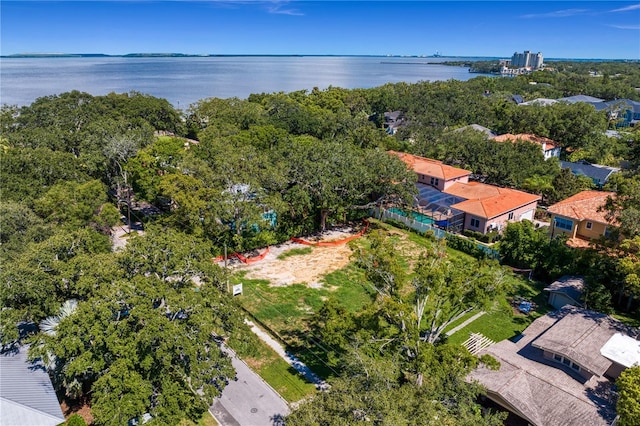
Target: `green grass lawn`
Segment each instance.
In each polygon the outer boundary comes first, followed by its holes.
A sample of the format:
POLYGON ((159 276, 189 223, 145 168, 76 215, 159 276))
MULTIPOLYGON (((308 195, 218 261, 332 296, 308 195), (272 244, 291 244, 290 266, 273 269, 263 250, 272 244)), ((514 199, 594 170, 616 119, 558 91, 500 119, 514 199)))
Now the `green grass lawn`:
MULTIPOLYGON (((283 343, 286 348, 297 356, 317 374, 326 378, 338 373, 327 363, 326 352, 331 349, 315 335, 310 327, 310 321, 326 300, 334 297, 347 311, 356 312, 375 299, 375 290, 367 283, 362 271, 352 263, 343 268, 328 274, 322 280, 320 286, 311 287, 304 283, 281 286, 271 286, 268 280, 247 279, 243 274, 237 274, 231 279, 234 284, 242 282, 244 293, 235 298, 249 314, 283 343)), ((470 332, 478 332, 495 341, 511 338, 517 335, 536 318, 546 313, 548 309, 542 289, 545 284, 533 282, 507 271, 505 277, 511 289, 503 299, 496 301, 496 307, 461 330, 449 337, 450 343, 461 343, 468 338, 470 332), (519 314, 508 302, 516 295, 536 302, 537 308, 527 315, 519 314)), ((277 357, 267 363, 255 362, 256 371, 289 401, 299 400, 307 395, 304 380, 285 362, 277 357), (292 377, 302 381, 298 383, 292 377)), ((433 248, 435 241, 412 232, 405 231, 384 223, 372 221, 372 227, 388 231, 388 237, 394 239, 394 246, 403 257, 400 261, 409 268, 420 253, 433 248)), ((369 242, 366 236, 349 243, 353 249, 367 250, 369 242)), ((473 262, 473 257, 447 247, 448 255, 473 262)), ((446 331, 461 323, 478 311, 472 311, 447 327, 446 331)), ((307 255, 311 251, 303 248, 291 255, 307 255)), ((265 355, 265 360, 271 359, 265 355)))
POLYGON ((480 333, 496 342, 514 337, 520 334, 530 323, 534 319, 534 315, 515 315, 510 308, 504 309, 499 307, 486 313, 448 338, 448 343, 461 344, 469 338, 470 333, 480 333))
POLYGON ((219 424, 213 416, 208 412, 206 412, 197 424, 197 426, 218 426, 219 424))
POLYGON ((443 330, 444 332, 445 333, 461 324, 468 319, 480 311, 475 309, 467 313, 460 318, 450 324, 443 330))
MULTIPOLYGON (((532 321, 553 309, 547 304, 546 297, 543 291, 544 283, 529 281, 513 274, 510 278, 511 289, 506 299, 498 301, 492 309, 448 338, 448 343, 460 344, 469 338, 470 333, 480 333, 492 340, 499 341, 512 338, 520 334, 532 321), (535 303, 536 307, 528 314, 521 314, 509 304, 509 299, 517 296, 525 298, 535 303)), ((457 325, 463 321, 456 321, 457 325)), ((452 329, 455 324, 447 328, 452 329)), ((470 317, 473 313, 464 317, 470 317)))
POLYGON ((309 320, 321 307, 328 298, 335 297, 348 310, 354 312, 370 302, 374 290, 366 286, 359 270, 352 264, 344 268, 333 272, 325 276, 322 287, 312 288, 303 283, 279 287, 270 286, 269 281, 265 280, 246 279, 241 275, 236 275, 232 280, 233 284, 242 282, 244 294, 236 297, 240 304, 258 320, 272 330, 277 332, 283 340, 287 340, 284 336, 291 333, 305 331, 309 320))
POLYGON ((246 357, 242 359, 289 403, 297 402, 311 395, 317 391, 315 385, 308 382, 273 350, 265 344, 261 342, 259 353, 254 357, 246 357))
POLYGON ((219 424, 213 416, 207 410, 200 419, 195 424, 193 421, 185 419, 180 422, 177 426, 219 426, 219 424))
POLYGON ((640 318, 636 317, 629 316, 629 314, 625 313, 617 312, 611 315, 613 317, 618 320, 629 326, 634 327, 640 327, 640 318))
POLYGON ((282 260, 292 256, 310 254, 312 251, 312 247, 305 247, 301 248, 294 248, 287 251, 277 256, 277 259, 282 260))

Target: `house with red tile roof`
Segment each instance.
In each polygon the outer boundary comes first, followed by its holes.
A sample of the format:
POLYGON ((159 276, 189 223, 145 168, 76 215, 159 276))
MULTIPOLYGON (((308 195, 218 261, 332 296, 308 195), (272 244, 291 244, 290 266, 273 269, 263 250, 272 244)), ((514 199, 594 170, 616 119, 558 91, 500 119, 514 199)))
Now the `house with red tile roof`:
POLYGON ((440 161, 397 151, 388 151, 388 153, 398 156, 410 168, 417 174, 419 183, 429 185, 441 191, 458 182, 464 183, 468 182, 470 171, 444 164, 440 161))
POLYGON ((541 146, 542 151, 545 159, 553 157, 560 157, 561 146, 556 142, 548 138, 534 135, 535 134, 512 134, 508 133, 494 137, 493 140, 497 142, 515 142, 519 141, 530 142, 541 146))
POLYGON ((464 229, 485 233, 502 230, 508 222, 520 221, 526 219, 532 222, 540 196, 517 190, 495 186, 477 182, 457 183, 448 187, 444 192, 466 200, 452 205, 452 208, 465 212, 464 229))
MULTIPOLYGON (((501 230, 510 221, 520 221, 524 219, 532 220, 540 197, 526 192, 475 182, 469 182, 470 171, 447 165, 439 161, 431 159, 389 150, 389 154, 396 155, 408 165, 418 176, 418 186, 427 185, 431 187, 431 193, 436 191, 436 196, 426 195, 417 201, 422 213, 436 211, 440 212, 437 217, 430 213, 436 224, 451 222, 452 217, 464 214, 461 230, 469 230, 484 233, 501 230), (441 197, 437 195, 448 194, 452 197, 441 197)), ((421 194, 426 194, 430 191, 420 190, 421 194)))
POLYGON ((603 208, 608 198, 616 196, 614 192, 589 190, 578 193, 549 207, 548 211, 551 215, 551 224, 550 231, 552 235, 566 234, 569 238, 568 245, 575 247, 587 247, 591 239, 608 235, 612 227, 616 226, 615 219, 607 217, 607 213, 603 208))

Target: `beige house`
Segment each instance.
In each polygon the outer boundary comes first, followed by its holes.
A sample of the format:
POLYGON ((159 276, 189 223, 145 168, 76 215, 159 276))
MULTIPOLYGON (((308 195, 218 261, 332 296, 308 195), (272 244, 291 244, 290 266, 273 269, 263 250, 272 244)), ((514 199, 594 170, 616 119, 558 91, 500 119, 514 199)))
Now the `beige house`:
POLYGON ((551 215, 551 225, 550 230, 552 237, 563 233, 569 236, 568 244, 574 247, 587 247, 590 240, 608 235, 611 228, 615 226, 615 222, 607 217, 607 212, 603 208, 608 198, 616 196, 614 192, 587 190, 574 195, 549 207, 548 211, 551 215))
POLYGON ((570 306, 560 309, 537 319, 525 330, 517 341, 505 340, 480 351, 479 355, 488 354, 500 362, 500 369, 493 370, 481 365, 468 376, 469 381, 477 381, 487 389, 487 397, 494 402, 530 424, 536 426, 610 426, 615 420, 615 395, 612 391, 613 382, 624 369, 640 363, 640 343, 637 339, 639 331, 627 326, 607 315, 570 306))

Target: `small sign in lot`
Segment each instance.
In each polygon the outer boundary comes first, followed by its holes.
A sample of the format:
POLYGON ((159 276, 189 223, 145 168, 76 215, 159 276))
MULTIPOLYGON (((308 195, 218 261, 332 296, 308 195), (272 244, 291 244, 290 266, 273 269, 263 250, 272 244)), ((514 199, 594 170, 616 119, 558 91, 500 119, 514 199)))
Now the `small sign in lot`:
POLYGON ((242 294, 243 290, 243 284, 241 283, 239 284, 233 285, 233 296, 240 295, 242 294))

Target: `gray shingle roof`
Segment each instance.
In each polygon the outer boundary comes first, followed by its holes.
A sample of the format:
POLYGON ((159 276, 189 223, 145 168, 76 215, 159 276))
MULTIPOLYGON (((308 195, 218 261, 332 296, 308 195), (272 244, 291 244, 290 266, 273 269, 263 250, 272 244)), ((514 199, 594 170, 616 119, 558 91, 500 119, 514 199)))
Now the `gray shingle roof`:
POLYGON ((585 161, 575 162, 560 161, 561 168, 567 168, 571 170, 573 174, 586 176, 592 179, 597 185, 604 185, 612 173, 619 171, 619 168, 610 167, 601 165, 594 165, 585 161))
POLYGON ((635 113, 640 113, 640 102, 635 101, 627 99, 618 99, 614 100, 599 102, 590 102, 597 110, 614 109, 627 109, 632 111, 635 113))
POLYGON ((471 124, 454 130, 457 132, 461 132, 470 129, 480 132, 484 133, 488 138, 492 138, 498 135, 497 134, 497 133, 490 129, 481 125, 477 124, 471 124))
POLYGON ((574 96, 566 97, 558 99, 560 101, 564 101, 570 103, 585 102, 589 103, 594 102, 601 102, 605 100, 603 99, 585 95, 576 95, 574 96))
POLYGON ((532 346, 558 354, 570 359, 593 374, 602 376, 611 365, 611 361, 600 354, 600 350, 616 332, 627 331, 626 327, 620 322, 605 314, 576 308, 570 309, 566 306, 561 310, 566 312, 562 318, 543 334, 532 342, 532 346))
POLYGON ((576 276, 563 276, 545 288, 543 290, 551 292, 561 293, 566 295, 575 301, 579 303, 581 298, 585 283, 584 277, 576 276))
POLYGON ((27 362, 27 347, 20 347, 15 351, 9 351, 0 354, 0 425, 23 426, 55 426, 65 421, 61 408, 49 377, 41 365, 27 362))
POLYGON ((483 350, 480 354, 489 354, 501 363, 499 370, 490 370, 483 366, 475 370, 469 375, 468 380, 477 381, 487 388, 489 397, 537 426, 609 426, 615 417, 615 398, 611 391, 611 382, 604 377, 595 375, 586 381, 576 373, 551 360, 545 359, 538 344, 545 341, 559 344, 563 346, 572 345, 588 351, 594 348, 595 356, 600 356, 600 348, 619 328, 629 332, 636 332, 605 315, 569 306, 536 319, 523 333, 523 337, 514 343, 508 340, 502 341, 483 350), (600 346, 602 335, 609 335, 600 346), (592 328, 608 329, 602 333, 592 328))

